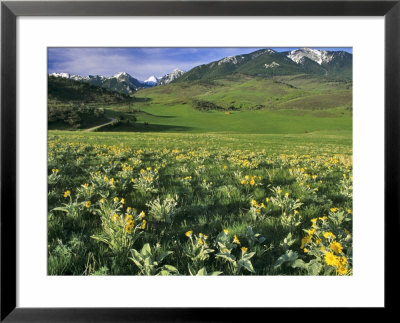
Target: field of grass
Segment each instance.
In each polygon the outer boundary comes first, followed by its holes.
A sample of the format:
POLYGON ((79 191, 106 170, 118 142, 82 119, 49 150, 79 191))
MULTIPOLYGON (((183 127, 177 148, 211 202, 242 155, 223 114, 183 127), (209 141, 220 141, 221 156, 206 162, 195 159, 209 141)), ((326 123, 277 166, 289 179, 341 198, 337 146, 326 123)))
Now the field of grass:
MULTIPOLYGON (((138 133, 49 131, 48 144, 48 240, 49 250, 48 273, 54 275, 352 275, 352 149, 351 124, 348 116, 348 129, 329 130, 328 122, 319 132, 290 131, 297 126, 295 121, 286 129, 287 133, 248 133, 245 127, 233 124, 230 129, 240 129, 242 133, 217 133, 217 112, 207 113, 197 112, 209 117, 189 126, 196 128, 203 122, 209 124, 202 129, 215 129, 215 133, 179 133, 157 132, 138 133)), ((282 111, 275 115, 292 119, 298 117, 282 111)), ((150 106, 146 112, 161 113, 162 109, 150 106)), ((165 108, 180 109, 180 117, 184 119, 185 106, 165 108)), ((236 117, 234 112, 230 115, 221 114, 221 118, 236 117)), ((307 110, 301 118, 312 118, 307 110)), ((321 121, 336 118, 315 117, 321 121)), ((251 119, 256 124, 258 117, 251 119)))

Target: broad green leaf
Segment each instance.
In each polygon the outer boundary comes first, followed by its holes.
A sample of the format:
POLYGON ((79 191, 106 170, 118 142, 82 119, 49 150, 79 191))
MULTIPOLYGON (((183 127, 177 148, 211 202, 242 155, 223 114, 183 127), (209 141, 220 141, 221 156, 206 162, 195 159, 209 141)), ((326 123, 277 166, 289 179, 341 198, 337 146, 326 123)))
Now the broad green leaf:
POLYGON ((297 252, 295 252, 291 250, 287 250, 285 254, 281 255, 277 260, 274 265, 275 268, 277 268, 282 265, 282 264, 286 262, 290 262, 296 260, 298 256, 297 252))

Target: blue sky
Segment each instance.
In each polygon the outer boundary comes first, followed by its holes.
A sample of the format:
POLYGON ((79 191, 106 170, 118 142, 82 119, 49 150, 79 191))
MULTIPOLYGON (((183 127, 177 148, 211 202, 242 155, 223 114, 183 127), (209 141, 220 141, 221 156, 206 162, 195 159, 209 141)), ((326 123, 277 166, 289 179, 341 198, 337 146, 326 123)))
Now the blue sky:
MULTIPOLYGON (((176 68, 187 71, 196 66, 218 60, 228 56, 250 53, 261 48, 182 48, 86 48, 48 48, 48 73, 63 72, 80 75, 96 75, 111 76, 119 72, 126 72, 140 80, 144 80, 153 75, 159 77, 169 73, 176 68)), ((326 50, 344 50, 352 53, 352 48, 316 48, 326 50)), ((297 48, 271 48, 277 51, 283 51, 292 50, 297 48)))

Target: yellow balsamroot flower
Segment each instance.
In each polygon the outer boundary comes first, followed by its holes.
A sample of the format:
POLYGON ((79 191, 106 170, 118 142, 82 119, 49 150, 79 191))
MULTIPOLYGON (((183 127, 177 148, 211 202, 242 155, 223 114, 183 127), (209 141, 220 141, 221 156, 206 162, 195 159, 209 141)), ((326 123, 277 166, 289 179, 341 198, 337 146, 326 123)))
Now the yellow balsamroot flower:
POLYGON ((225 234, 228 234, 229 232, 229 230, 227 229, 225 229, 223 230, 225 234))
POLYGON ((266 196, 265 200, 268 204, 269 201, 269 198, 267 197, 266 196))
POLYGON ((243 248, 242 246, 241 251, 244 253, 248 251, 248 248, 244 247, 243 248))
POLYGON ((144 230, 146 226, 147 221, 145 220, 143 220, 142 223, 141 229, 143 229, 144 230))
POLYGON ((304 253, 308 253, 308 249, 306 248, 303 249, 304 253))
POLYGON ((301 243, 301 247, 299 248, 303 249, 305 245, 310 243, 312 238, 312 237, 313 236, 309 235, 307 236, 303 238, 302 237, 301 243))
POLYGON ((199 237, 198 239, 198 243, 201 245, 205 244, 204 243, 203 240, 199 237))
POLYGON ((280 194, 281 192, 282 194, 282 190, 280 188, 277 192, 280 194))
POLYGON ((87 189, 89 185, 90 184, 86 183, 82 185, 85 189, 87 189))
POLYGON ((250 182, 251 187, 252 186, 255 185, 255 181, 252 179, 250 182))
POLYGON ((123 198, 121 198, 121 203, 124 204, 125 204, 125 199, 123 198))
POLYGON ((133 222, 133 216, 129 214, 127 215, 126 215, 124 220, 126 221, 124 222, 133 222))
POLYGON ((352 214, 352 210, 351 209, 347 209, 347 212, 350 214, 352 214))
POLYGON ((91 206, 91 202, 89 201, 88 200, 85 204, 85 207, 88 208, 91 206))
POLYGON ((113 214, 112 219, 113 222, 116 222, 120 220, 120 218, 117 214, 113 214))
POLYGON ((333 212, 333 213, 338 211, 338 208, 330 208, 330 211, 333 212))
POLYGON ((127 213, 131 213, 132 212, 132 208, 131 207, 127 207, 126 211, 127 213))
POLYGON ((298 214, 299 212, 300 211, 294 210, 294 214, 298 214))
POLYGON ((105 183, 106 182, 108 182, 108 177, 106 175, 104 178, 105 183))
POLYGON ((323 235, 326 239, 332 238, 330 239, 335 239, 335 235, 331 232, 324 232, 323 235))
POLYGON ((316 239, 315 243, 317 244, 315 245, 318 245, 323 241, 320 239, 316 239))
POLYGON ((188 231, 184 234, 188 237, 191 237, 193 232, 194 231, 188 231))
POLYGON ((330 245, 330 249, 337 253, 341 253, 343 249, 343 248, 340 244, 339 242, 333 241, 330 245))
POLYGON ((207 240, 209 238, 207 237, 209 236, 205 235, 203 236, 204 240, 207 240))
POLYGON ((336 256, 331 252, 327 252, 325 255, 325 260, 326 264, 330 265, 331 266, 337 266, 339 264, 339 260, 337 256, 336 256))
POLYGON ((103 198, 99 200, 99 203, 103 204, 105 201, 103 198))
POLYGON ((312 229, 307 231, 310 236, 314 234, 316 230, 315 228, 312 229))
POLYGON ((135 179, 133 178, 131 178, 131 182, 134 183, 135 181, 135 179))
POLYGON ((114 197, 114 199, 113 199, 115 203, 118 203, 119 202, 119 198, 118 197, 114 197))
POLYGON ((287 191, 285 194, 285 197, 289 197, 289 193, 287 191))
POLYGON ((109 180, 110 185, 114 185, 114 178, 111 178, 110 182, 109 180))
POLYGON ((70 190, 68 190, 64 192, 64 196, 65 198, 71 195, 71 194, 70 190))
POLYGON ((145 217, 145 212, 143 211, 142 210, 140 214, 139 215, 140 220, 141 219, 145 217))
POLYGON ((235 233, 233 242, 239 245, 240 245, 240 242, 236 235, 235 233))
POLYGON ((258 205, 257 204, 256 200, 252 199, 251 201, 251 205, 254 206, 258 205))
POLYGON ((132 231, 132 230, 134 223, 133 221, 129 222, 128 222, 125 227, 125 231, 128 233, 131 233, 132 231))
POLYGON ((337 269, 337 273, 340 275, 346 275, 348 271, 348 270, 345 266, 339 265, 337 269))
POLYGON ((344 266, 347 262, 347 258, 344 256, 340 257, 339 260, 340 264, 344 266))

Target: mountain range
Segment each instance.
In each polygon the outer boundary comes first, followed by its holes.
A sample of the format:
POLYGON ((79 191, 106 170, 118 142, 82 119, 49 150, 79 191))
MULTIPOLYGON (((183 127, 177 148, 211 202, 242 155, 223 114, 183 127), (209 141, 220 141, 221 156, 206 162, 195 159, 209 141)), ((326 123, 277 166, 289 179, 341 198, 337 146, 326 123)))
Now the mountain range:
POLYGON ((219 60, 197 66, 186 72, 178 69, 173 70, 172 72, 161 77, 151 76, 146 81, 141 81, 124 72, 118 73, 110 77, 95 75, 82 76, 65 73, 53 73, 49 76, 61 77, 89 83, 90 85, 99 86, 126 94, 130 94, 140 89, 177 82, 198 81, 212 80, 224 77, 230 75, 244 75, 270 78, 275 76, 294 75, 306 75, 320 76, 328 79, 348 81, 352 79, 352 54, 345 51, 329 51, 306 48, 301 48, 292 51, 278 52, 271 49, 263 49, 247 54, 226 57, 219 60))
POLYGON ((63 72, 61 73, 53 73, 49 76, 65 78, 77 81, 86 82, 94 86, 98 86, 115 91, 126 94, 130 94, 138 90, 138 89, 151 87, 163 84, 167 84, 173 81, 185 72, 178 69, 175 69, 174 71, 161 77, 151 76, 144 81, 139 80, 133 77, 129 74, 125 72, 120 72, 110 77, 103 76, 97 75, 89 75, 85 76, 75 75, 63 72))
POLYGON ((278 52, 271 49, 263 49, 247 54, 226 57, 220 60, 205 64, 195 67, 181 76, 176 82, 200 80, 211 80, 234 74, 239 74, 262 77, 270 77, 274 76, 303 74, 318 75, 334 79, 350 80, 352 77, 352 54, 344 51, 327 51, 305 48, 283 52, 278 52))

